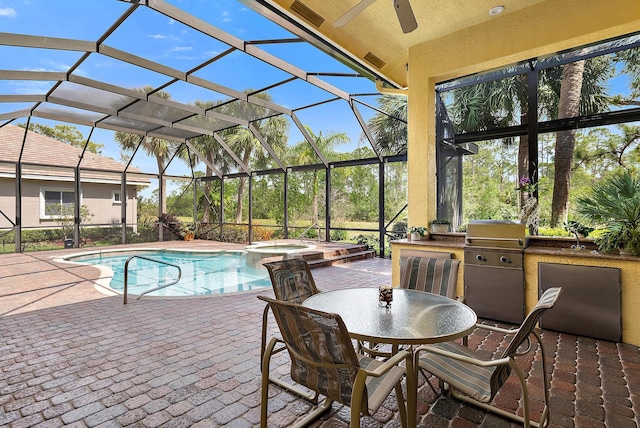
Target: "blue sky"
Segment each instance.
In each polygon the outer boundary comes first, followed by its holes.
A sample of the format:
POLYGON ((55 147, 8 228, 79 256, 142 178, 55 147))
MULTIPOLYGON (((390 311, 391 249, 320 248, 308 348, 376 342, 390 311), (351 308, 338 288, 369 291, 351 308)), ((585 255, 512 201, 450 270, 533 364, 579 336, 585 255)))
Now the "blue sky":
MULTIPOLYGON (((0 0, 0 32, 95 41, 131 6, 127 3, 115 0, 0 0)), ((182 71, 187 71, 227 49, 228 45, 211 38, 146 7, 140 7, 104 42, 108 46, 134 54, 182 71)), ((234 0, 168 0, 171 4, 242 40, 292 38, 291 34, 234 0)), ((239 91, 261 88, 285 79, 290 75, 237 51, 198 71, 195 75, 239 91)), ((98 54, 92 54, 74 74, 127 88, 137 88, 147 85, 155 87, 169 82, 169 77, 98 54)), ((80 52, 0 46, 0 70, 66 71, 82 56, 80 52)), ((315 133, 346 132, 352 142, 337 150, 350 151, 357 147, 362 130, 345 102, 329 104, 325 107, 300 111, 298 115, 304 124, 309 125, 315 133)), ((307 44, 298 43, 283 45, 259 45, 260 48, 310 72, 330 72, 353 73, 350 69, 307 44)), ((296 82, 269 90, 274 102, 289 108, 295 108, 331 98, 329 94, 305 82, 296 82)), ((184 103, 192 103, 197 100, 226 100, 226 96, 179 81, 166 88, 172 99, 184 103)), ((0 94, 45 94, 52 86, 52 82, 4 81, 0 83, 0 94)), ((323 79, 348 93, 374 93, 374 83, 363 78, 332 77, 323 79)), ((113 141, 113 132, 96 129, 91 140, 105 145, 103 155, 119 159, 121 151, 113 141)), ((148 172, 156 172, 155 160, 137 154, 133 164, 148 172)), ((0 103, 0 114, 22 109, 32 105, 0 103)), ((289 145, 302 141, 300 133, 292 126, 289 145)), ((374 111, 358 106, 366 121, 374 111)), ((375 105, 376 97, 360 97, 365 102, 375 105)), ((32 121, 54 125, 57 123, 33 117, 32 121)), ((88 127, 77 126, 87 137, 88 127)))

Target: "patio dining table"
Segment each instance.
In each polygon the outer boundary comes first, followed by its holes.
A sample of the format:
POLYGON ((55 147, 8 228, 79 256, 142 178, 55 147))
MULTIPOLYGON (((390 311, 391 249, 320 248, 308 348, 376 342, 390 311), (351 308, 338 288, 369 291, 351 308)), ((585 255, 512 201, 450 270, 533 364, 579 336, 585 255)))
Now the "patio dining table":
MULTIPOLYGON (((393 300, 388 307, 379 305, 379 289, 372 287, 343 289, 319 293, 308 298, 303 304, 307 307, 340 315, 351 337, 357 340, 390 345, 395 349, 402 345, 418 345, 449 341, 468 335, 473 331, 478 318, 472 309, 460 302, 440 295, 414 290, 393 288, 393 300)), ((409 427, 416 427, 417 384, 412 384, 415 380, 413 376, 407 376, 407 406, 409 427)))

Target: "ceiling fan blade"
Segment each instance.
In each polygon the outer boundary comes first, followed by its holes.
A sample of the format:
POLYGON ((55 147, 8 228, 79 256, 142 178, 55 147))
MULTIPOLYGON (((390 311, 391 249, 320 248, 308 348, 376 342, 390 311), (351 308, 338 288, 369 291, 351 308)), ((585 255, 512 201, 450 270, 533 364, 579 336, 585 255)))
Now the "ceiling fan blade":
POLYGON ((394 7, 400 24, 403 32, 406 34, 411 32, 417 28, 418 26, 416 19, 411 7, 409 0, 393 0, 394 7))
POLYGON ((362 0, 354 6, 334 22, 334 27, 343 27, 359 14, 376 1, 377 0, 362 0))

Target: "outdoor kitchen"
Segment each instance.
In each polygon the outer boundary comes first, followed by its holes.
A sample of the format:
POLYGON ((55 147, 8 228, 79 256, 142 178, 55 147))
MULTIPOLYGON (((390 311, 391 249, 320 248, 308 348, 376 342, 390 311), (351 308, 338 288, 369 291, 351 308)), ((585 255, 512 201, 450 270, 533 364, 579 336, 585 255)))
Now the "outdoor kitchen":
POLYGON ((555 308, 542 317, 540 326, 545 329, 618 342, 640 345, 640 318, 632 304, 640 297, 640 288, 637 280, 640 276, 640 264, 637 257, 602 254, 591 240, 584 240, 577 245, 575 239, 526 236, 525 226, 519 223, 506 221, 480 220, 469 222, 466 233, 430 234, 429 240, 417 241, 397 240, 392 242, 393 282, 399 281, 399 250, 452 253, 454 258, 461 260, 456 289, 458 296, 465 295, 465 303, 475 310, 479 318, 518 325, 546 288, 561 286, 564 292, 555 308))

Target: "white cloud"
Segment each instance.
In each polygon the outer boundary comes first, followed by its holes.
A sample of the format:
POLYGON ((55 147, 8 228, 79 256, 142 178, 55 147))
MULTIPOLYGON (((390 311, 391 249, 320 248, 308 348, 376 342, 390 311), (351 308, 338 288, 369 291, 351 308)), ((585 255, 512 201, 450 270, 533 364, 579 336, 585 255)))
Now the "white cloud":
POLYGON ((51 82, 35 81, 13 81, 6 83, 9 87, 13 88, 13 93, 18 94, 24 95, 39 94, 46 94, 50 90, 52 85, 51 82))
POLYGON ((158 40, 162 39, 166 39, 166 36, 159 34, 156 34, 152 35, 147 36, 149 37, 158 40))
POLYGON ((0 8, 0 17, 6 17, 13 18, 17 16, 15 9, 11 8, 0 8))
POLYGON ((45 70, 48 71, 63 71, 67 72, 70 67, 70 65, 61 62, 57 62, 52 60, 42 60, 41 63, 49 67, 49 70, 45 70))
POLYGON ((194 48, 191 46, 177 46, 170 49, 169 52, 181 52, 190 51, 194 48))

